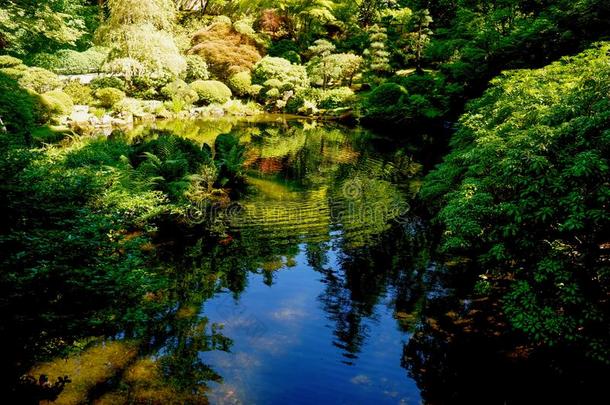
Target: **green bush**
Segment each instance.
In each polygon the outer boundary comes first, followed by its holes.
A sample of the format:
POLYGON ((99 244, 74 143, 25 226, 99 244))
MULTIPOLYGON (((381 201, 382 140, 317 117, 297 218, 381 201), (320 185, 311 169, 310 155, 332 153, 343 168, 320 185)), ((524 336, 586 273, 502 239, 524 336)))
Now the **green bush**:
POLYGON ((129 96, 140 99, 149 100, 159 99, 161 95, 161 90, 174 79, 167 75, 163 75, 155 77, 146 75, 144 76, 136 76, 132 78, 129 89, 129 96))
POLYGON ((235 74, 230 77, 227 84, 235 95, 242 96, 250 95, 250 91, 252 86, 252 78, 250 72, 246 71, 235 74))
POLYGON ((252 82, 255 84, 259 84, 264 85, 264 83, 271 79, 279 80, 282 83, 291 83, 296 89, 309 87, 309 81, 306 70, 304 66, 296 65, 291 64, 288 60, 281 58, 267 56, 257 63, 254 67, 252 75, 252 82))
POLYGON ((272 43, 268 50, 268 55, 272 57, 283 57, 286 53, 295 52, 298 56, 299 48, 296 42, 292 40, 285 39, 272 43))
POLYGON ((199 97, 199 102, 205 104, 210 104, 214 103, 223 104, 228 101, 229 101, 232 95, 231 89, 221 82, 217 81, 206 81, 199 80, 190 84, 191 88, 196 92, 199 97))
POLYGON ((196 91, 191 88, 186 82, 178 79, 165 86, 161 91, 163 96, 170 101, 169 105, 171 110, 175 112, 179 112, 191 106, 199 100, 199 97, 196 91))
POLYGON ((187 67, 185 79, 188 82, 192 82, 198 80, 208 80, 210 76, 207 63, 201 56, 193 54, 194 55, 187 55, 186 57, 187 67))
POLYGON ((349 87, 344 87, 340 88, 324 90, 317 88, 310 88, 303 91, 299 92, 287 102, 286 111, 293 113, 298 113, 301 108, 307 103, 310 103, 321 109, 329 109, 329 110, 354 106, 356 99, 354 92, 349 87))
POLYGON ((95 91, 95 96, 101 106, 105 108, 112 108, 116 104, 124 99, 126 96, 124 92, 115 88, 103 88, 95 91))
POLYGON ((300 55, 295 51, 289 51, 279 56, 282 58, 287 60, 296 65, 301 64, 302 60, 300 55))
POLYGON ((600 246, 608 242, 610 194, 610 66, 608 62, 609 43, 575 57, 563 59, 542 69, 512 71, 494 80, 490 89, 479 99, 472 102, 451 142, 452 150, 441 165, 426 178, 421 196, 431 209, 438 212, 436 219, 443 229, 442 250, 453 255, 467 255, 480 263, 479 269, 502 297, 503 310, 513 327, 529 336, 534 345, 576 348, 597 360, 609 363, 608 329, 610 309, 607 297, 610 281, 607 254, 600 246))
POLYGON ((89 85, 92 90, 96 90, 104 88, 114 88, 125 92, 126 86, 125 81, 119 77, 109 76, 103 76, 95 78, 91 81, 89 85))
POLYGON ((0 68, 13 68, 18 66, 23 65, 23 63, 20 59, 7 55, 0 55, 0 68))
POLYGON ((61 88, 62 87, 62 83, 56 74, 45 69, 33 67, 35 68, 29 68, 25 70, 19 79, 19 84, 23 87, 34 91, 40 94, 61 88))
POLYGON ((63 91, 70 96, 75 104, 80 105, 89 105, 93 100, 92 93, 92 89, 88 86, 81 83, 77 80, 71 80, 64 86, 63 91))
POLYGON ((395 83, 387 82, 380 85, 374 89, 363 99, 362 104, 363 115, 367 119, 378 121, 400 122, 404 119, 405 112, 403 102, 408 95, 405 88, 395 83))
POLYGON ((73 101, 70 96, 62 91, 58 90, 52 90, 54 91, 47 92, 41 95, 41 101, 44 111, 48 114, 47 119, 49 119, 55 116, 60 116, 67 115, 71 113, 74 105, 73 101))
POLYGON ((0 74, 0 116, 9 133, 14 134, 20 134, 24 136, 18 140, 29 139, 29 133, 33 127, 36 119, 36 109, 37 101, 35 97, 20 87, 17 81, 1 73, 0 74))
POLYGON ((42 53, 34 55, 31 59, 30 63, 37 66, 53 71, 60 74, 82 74, 99 72, 109 53, 109 49, 100 47, 93 47, 83 52, 66 49, 60 50, 52 54, 42 53))

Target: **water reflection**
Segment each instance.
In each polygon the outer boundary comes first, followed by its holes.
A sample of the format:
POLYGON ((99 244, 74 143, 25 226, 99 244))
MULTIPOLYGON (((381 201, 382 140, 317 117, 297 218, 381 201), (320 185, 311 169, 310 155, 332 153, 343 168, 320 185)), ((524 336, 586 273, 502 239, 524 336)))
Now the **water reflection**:
MULTIPOLYGON (((421 300, 421 277, 427 261, 425 231, 409 211, 410 201, 419 186, 420 165, 405 152, 375 150, 371 132, 306 122, 185 122, 156 124, 211 148, 220 134, 231 132, 246 149, 246 172, 249 189, 235 210, 224 214, 226 239, 219 241, 204 233, 162 227, 157 240, 158 262, 149 270, 163 273, 169 282, 161 292, 145 297, 146 307, 133 302, 113 301, 124 322, 113 323, 111 318, 94 330, 76 322, 58 325, 53 335, 65 342, 82 342, 75 351, 62 353, 67 361, 51 349, 44 357, 34 349, 18 352, 15 371, 55 376, 68 375, 73 380, 60 395, 57 404, 97 401, 101 403, 166 402, 199 403, 208 397, 215 403, 314 403, 419 403, 419 390, 401 365, 403 345, 408 341, 421 300)), ((21 334, 35 341, 46 331, 44 323, 21 334)), ((88 316, 77 311, 56 314, 77 319, 88 316)), ((140 127, 132 136, 147 130, 140 127)), ((20 346, 16 336, 13 347, 20 346)))

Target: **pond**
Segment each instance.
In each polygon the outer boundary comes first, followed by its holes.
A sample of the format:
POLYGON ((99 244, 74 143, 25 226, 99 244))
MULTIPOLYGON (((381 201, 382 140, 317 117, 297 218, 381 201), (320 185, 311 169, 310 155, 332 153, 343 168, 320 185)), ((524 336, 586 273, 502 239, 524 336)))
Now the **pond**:
MULTIPOLYGON (((211 274, 232 273, 197 310, 197 315, 224 327, 221 334, 232 341, 230 351, 214 350, 200 353, 200 359, 222 378, 222 382, 210 382, 207 395, 212 403, 420 403, 419 390, 401 363, 415 315, 411 313, 416 297, 406 297, 418 287, 413 249, 420 224, 409 215, 409 201, 418 189, 422 167, 413 157, 380 142, 376 149, 373 134, 365 130, 303 122, 268 122, 256 124, 234 124, 231 129, 247 146, 247 176, 250 191, 223 214, 231 217, 230 242, 205 259, 211 274)), ((212 143, 210 135, 200 129, 189 132, 192 138, 212 143)))
MULTIPOLYGON (((162 294, 148 293, 140 304, 128 305, 120 296, 120 286, 108 286, 107 298, 94 313, 80 310, 82 299, 48 309, 30 307, 56 281, 50 273, 43 283, 31 283, 30 296, 17 303, 3 303, 3 311, 10 311, 11 329, 2 348, 2 380, 8 390, 15 390, 13 375, 69 377, 71 382, 53 392, 28 392, 39 383, 23 381, 16 392, 33 397, 31 403, 57 396, 56 404, 96 403, 213 404, 328 404, 519 403, 536 388, 543 399, 551 398, 543 388, 548 382, 559 399, 585 390, 572 390, 567 382, 581 381, 567 372, 560 381, 546 371, 547 359, 516 361, 523 353, 501 352, 504 326, 486 318, 483 303, 462 299, 461 284, 470 285, 456 260, 437 264, 430 253, 429 225, 411 209, 425 171, 435 162, 426 148, 400 145, 365 129, 267 116, 264 120, 223 120, 158 122, 155 127, 212 147, 218 135, 233 133, 244 147, 247 190, 231 203, 202 216, 201 207, 193 206, 187 213, 189 228, 161 227, 153 248, 159 264, 147 271, 164 274, 169 282, 162 294), (218 227, 223 238, 211 238, 208 229, 218 227), (451 266, 452 272, 438 271, 451 266)), ((57 277, 80 277, 77 270, 64 269, 57 277)), ((151 130, 151 125, 133 129, 132 137, 151 130)))

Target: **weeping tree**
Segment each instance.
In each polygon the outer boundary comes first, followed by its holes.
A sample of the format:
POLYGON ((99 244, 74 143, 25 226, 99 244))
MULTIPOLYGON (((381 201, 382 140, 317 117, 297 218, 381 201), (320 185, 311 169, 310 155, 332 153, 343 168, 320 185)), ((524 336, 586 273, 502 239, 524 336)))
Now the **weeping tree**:
POLYGON ((105 66, 106 70, 123 75, 129 80, 133 76, 147 75, 152 76, 167 76, 176 77, 186 70, 186 62, 179 50, 172 36, 172 32, 176 16, 175 0, 107 0, 106 4, 109 11, 109 15, 97 32, 98 41, 112 48, 110 60, 105 66))

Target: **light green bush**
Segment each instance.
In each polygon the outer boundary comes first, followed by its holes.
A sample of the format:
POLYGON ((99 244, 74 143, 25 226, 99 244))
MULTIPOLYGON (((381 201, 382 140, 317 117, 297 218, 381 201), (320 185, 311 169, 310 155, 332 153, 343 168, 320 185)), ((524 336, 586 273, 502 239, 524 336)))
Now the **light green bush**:
POLYGON ((116 104, 124 99, 126 96, 124 92, 120 90, 113 88, 103 88, 95 91, 95 96, 99 102, 99 105, 105 108, 112 108, 116 104))
POLYGON ((21 60, 17 58, 7 55, 0 55, 0 68, 12 68, 23 64, 21 60))
POLYGON ((92 91, 90 87, 81 83, 77 80, 71 80, 64 86, 63 91, 70 96, 75 104, 82 105, 87 105, 91 103, 93 99, 92 95, 92 91))
POLYGON ((113 108, 116 112, 137 115, 142 115, 144 112, 143 106, 141 104, 138 100, 131 98, 125 98, 115 104, 113 108))
POLYGON ((223 104, 230 100, 232 93, 229 87, 227 87, 223 82, 209 80, 209 81, 198 80, 190 84, 191 88, 196 92, 199 97, 199 102, 203 104, 210 104, 214 103, 223 104))
POLYGON ((250 95, 250 90, 252 86, 252 78, 250 72, 246 71, 235 74, 230 77, 227 84, 232 89, 233 93, 239 96, 243 96, 250 95))
POLYGON ((60 50, 53 54, 42 53, 34 55, 31 59, 31 63, 35 65, 55 72, 61 74, 82 74, 99 72, 102 66, 109 54, 109 48, 93 47, 83 52, 80 52, 68 49, 60 50))
POLYGON ((331 89, 325 90, 317 88, 310 88, 303 91, 299 92, 287 102, 286 111, 293 113, 298 113, 305 105, 314 106, 317 108, 329 110, 354 106, 356 100, 354 92, 349 87, 343 87, 341 88, 331 89))
POLYGON ((74 104, 70 96, 62 91, 58 90, 54 90, 45 93, 41 95, 41 103, 44 111, 48 114, 47 118, 50 118, 54 116, 58 116, 70 114, 73 108, 74 104))
POLYGON ((104 88, 114 88, 125 92, 126 85, 124 80, 118 77, 110 76, 103 76, 101 77, 97 77, 92 80, 89 85, 90 85, 91 89, 96 90, 104 88))
POLYGON ((208 80, 210 76, 207 63, 201 56, 193 54, 186 56, 187 67, 185 79, 188 82, 192 82, 198 80, 208 80))
POLYGON ((198 94, 188 84, 183 81, 178 79, 163 87, 161 92, 168 100, 167 106, 174 112, 179 112, 184 110, 191 106, 199 100, 198 94))
POLYGON ((281 58, 267 56, 257 63, 254 67, 252 75, 252 82, 255 84, 263 84, 271 79, 279 80, 282 83, 290 83, 296 88, 305 88, 309 87, 309 81, 306 70, 304 66, 296 65, 291 64, 288 60, 281 58))
POLYGON ((62 84, 60 80, 56 74, 45 69, 33 67, 35 68, 29 68, 23 71, 23 73, 19 79, 19 84, 23 87, 34 91, 40 94, 61 88, 62 84))

